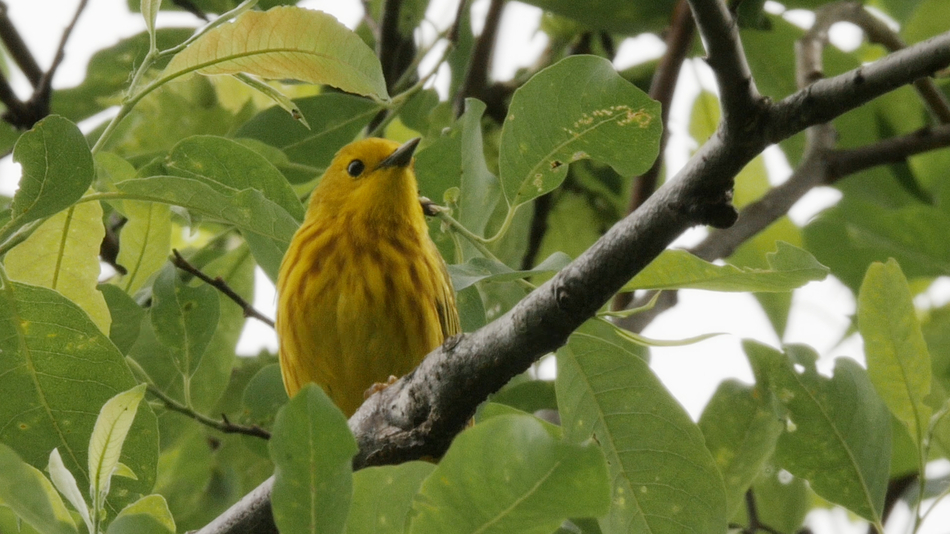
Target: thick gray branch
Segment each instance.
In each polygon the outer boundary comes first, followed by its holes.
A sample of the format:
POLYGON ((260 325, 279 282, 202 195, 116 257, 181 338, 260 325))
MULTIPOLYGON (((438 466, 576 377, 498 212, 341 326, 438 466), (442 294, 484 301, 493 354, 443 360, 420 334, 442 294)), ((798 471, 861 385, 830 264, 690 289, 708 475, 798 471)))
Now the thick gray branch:
MULTIPOLYGON (((416 370, 369 399, 349 421, 360 447, 353 467, 399 462, 424 456, 440 456, 471 416, 476 405, 545 354, 563 345, 572 331, 595 313, 624 283, 643 268, 687 228, 701 224, 725 227, 735 222, 736 213, 729 203, 733 177, 767 146, 812 125, 823 123, 901 85, 908 84, 950 64, 950 33, 892 54, 869 66, 817 83, 771 107, 756 97, 741 51, 728 51, 739 44, 730 20, 725 26, 733 45, 720 42, 710 56, 722 55, 723 59, 713 65, 722 80, 726 73, 738 74, 742 79, 736 88, 749 87, 744 96, 735 97, 746 104, 743 128, 724 126, 700 149, 674 179, 668 181, 635 212, 618 223, 582 255, 502 317, 475 332, 454 338, 430 354, 416 370)), ((230 526, 202 529, 203 533, 248 532, 245 522, 268 515, 267 488, 259 488, 246 500, 235 505, 214 524, 230 526), (248 519, 236 523, 226 518, 237 513, 248 519)), ((707 32, 723 30, 722 18, 728 14, 720 1, 692 0, 692 6, 707 45, 722 39, 707 32)))

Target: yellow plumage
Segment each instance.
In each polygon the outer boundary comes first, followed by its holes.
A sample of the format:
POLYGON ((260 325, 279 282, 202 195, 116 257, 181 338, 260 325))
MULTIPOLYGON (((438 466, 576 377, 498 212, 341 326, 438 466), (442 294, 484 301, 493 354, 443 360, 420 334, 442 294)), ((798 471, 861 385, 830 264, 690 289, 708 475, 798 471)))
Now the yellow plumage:
POLYGON ((363 403, 365 390, 394 376, 402 376, 414 368, 426 354, 460 330, 453 289, 443 261, 430 237, 419 201, 412 157, 418 139, 401 146, 389 140, 372 138, 353 142, 339 151, 312 196, 303 224, 294 236, 281 265, 278 280, 278 305, 276 326, 280 344, 280 364, 285 388, 291 397, 309 381, 319 384, 348 417, 363 403))

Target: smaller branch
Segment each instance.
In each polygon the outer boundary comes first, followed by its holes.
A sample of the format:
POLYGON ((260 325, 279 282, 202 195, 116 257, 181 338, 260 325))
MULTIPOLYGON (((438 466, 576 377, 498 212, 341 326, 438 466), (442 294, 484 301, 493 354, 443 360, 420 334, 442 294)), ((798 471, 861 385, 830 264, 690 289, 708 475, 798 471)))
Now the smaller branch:
POLYGON ((43 72, 17 30, 8 16, 8 8, 5 2, 0 1, 0 38, 11 57, 29 81, 34 88, 38 87, 43 76, 43 72))
MULTIPOLYGON (((669 112, 681 69, 692 44, 695 33, 695 28, 688 2, 684 0, 680 0, 674 8, 672 27, 666 39, 667 50, 657 67, 650 85, 649 96, 661 104, 661 119, 663 126, 658 153, 651 167, 643 174, 636 178, 634 188, 627 210, 627 214, 631 213, 644 203, 656 189, 666 147, 669 137, 669 112)), ((622 310, 631 302, 632 293, 619 293, 612 301, 612 310, 622 310)))
POLYGON ((386 0, 383 6, 383 11, 379 27, 379 35, 377 41, 377 54, 382 66, 388 90, 393 91, 396 86, 397 82, 412 63, 413 59, 416 55, 416 48, 411 36, 407 39, 399 32, 400 13, 402 6, 402 0, 386 0))
POLYGON ((488 72, 504 5, 504 0, 491 0, 482 31, 474 45, 470 62, 463 82, 457 94, 455 105, 456 116, 460 116, 464 111, 464 102, 466 98, 473 97, 486 101, 485 93, 488 88, 488 72))
POLYGON ((153 384, 149 382, 147 385, 147 390, 159 399, 166 408, 172 411, 177 412, 189 417, 202 424, 226 434, 235 433, 258 437, 265 439, 269 439, 271 435, 268 431, 263 429, 256 425, 248 426, 235 424, 230 422, 225 414, 222 413, 222 419, 218 421, 202 414, 180 403, 166 394, 153 384))
POLYGON ((234 424, 229 421, 226 415, 222 414, 222 420, 218 421, 196 411, 172 398, 155 385, 147 373, 135 359, 127 356, 125 360, 135 375, 146 384, 147 390, 160 400, 167 409, 186 415, 200 423, 224 433, 236 433, 269 439, 270 433, 256 425, 248 426, 234 424))
POLYGON ((740 41, 737 23, 722 0, 688 0, 698 28, 703 38, 707 53, 707 61, 714 71, 721 94, 722 116, 721 126, 727 135, 745 130, 747 124, 753 124, 759 114, 755 112, 766 104, 765 99, 758 93, 740 41))
POLYGON ((257 310, 232 289, 221 277, 212 278, 193 266, 182 256, 178 250, 172 249, 173 255, 170 260, 176 267, 200 279, 215 288, 233 301, 241 307, 245 318, 252 317, 268 325, 273 328, 275 323, 257 310))

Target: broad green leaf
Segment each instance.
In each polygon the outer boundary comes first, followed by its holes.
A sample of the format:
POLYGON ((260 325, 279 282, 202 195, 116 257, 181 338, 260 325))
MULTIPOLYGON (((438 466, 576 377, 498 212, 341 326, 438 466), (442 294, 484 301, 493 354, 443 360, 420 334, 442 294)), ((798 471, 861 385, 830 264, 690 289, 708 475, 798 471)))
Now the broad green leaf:
POLYGON ((150 37, 153 38, 155 31, 155 25, 158 13, 162 0, 141 0, 140 9, 142 15, 145 20, 147 31, 150 37))
POLYGON ((202 214, 210 218, 233 224, 243 230, 255 232, 285 245, 289 243, 298 225, 295 219, 286 210, 264 197, 258 190, 246 189, 234 194, 222 194, 199 180, 169 176, 153 176, 153 177, 128 180, 117 184, 117 190, 133 199, 178 205, 202 214))
POLYGON ((11 250, 3 261, 10 278, 26 283, 54 289, 80 306, 104 333, 109 333, 111 317, 103 296, 96 286, 100 272, 99 251, 105 231, 102 222, 102 209, 98 202, 85 202, 73 206, 47 219, 28 239, 11 250))
MULTIPOLYGON (((810 509, 814 499, 814 495, 808 488, 808 484, 805 480, 783 470, 771 463, 764 467, 763 471, 755 481, 752 489, 756 502, 756 507, 761 523, 771 526, 780 532, 797 532, 802 525, 805 518, 810 509)), ((733 521, 742 524, 749 524, 745 508, 740 507, 740 513, 733 517, 733 521)))
MULTIPOLYGON (((140 64, 148 51, 150 38, 148 32, 144 32, 121 40, 114 45, 97 51, 90 59, 86 68, 85 77, 79 86, 53 90, 51 106, 53 113, 59 114, 77 123, 103 110, 121 103, 121 94, 127 89, 130 80, 129 76, 140 64)), ((194 27, 189 28, 161 28, 154 31, 158 49, 163 50, 176 46, 194 34, 194 27)), ((158 60, 153 68, 162 68, 170 58, 158 60)))
POLYGON ((453 285, 456 291, 460 291, 478 282, 504 282, 527 278, 534 275, 555 273, 565 266, 570 263, 570 259, 566 254, 556 252, 532 269, 528 270, 514 270, 501 262, 481 257, 472 258, 464 264, 448 266, 449 273, 452 277, 453 285))
POLYGON ((576 2, 572 0, 528 0, 527 3, 568 18, 573 19, 591 29, 631 35, 635 35, 651 30, 657 32, 668 25, 670 13, 675 3, 671 0, 657 0, 650 2, 628 2, 624 0, 600 0, 592 2, 576 2))
POLYGON ((241 397, 243 409, 247 422, 265 428, 272 428, 274 419, 280 408, 288 402, 287 394, 282 381, 280 366, 276 363, 265 366, 252 377, 245 388, 241 397))
POLYGON ((187 138, 178 143, 172 150, 164 162, 167 172, 171 175, 198 180, 210 186, 220 193, 232 195, 246 189, 254 189, 261 192, 265 197, 283 208, 297 220, 302 220, 304 212, 302 205, 287 181, 275 167, 262 156, 237 142, 222 137, 202 135, 187 138))
POLYGON ((858 326, 864 341, 869 379, 889 409, 908 429, 916 445, 920 447, 925 437, 932 411, 925 401, 931 391, 931 359, 923 336, 907 281, 897 262, 891 258, 886 264, 874 263, 869 267, 858 297, 858 326))
POLYGON ((435 468, 433 464, 426 462, 410 462, 399 465, 364 468, 353 475, 353 499, 345 531, 348 534, 401 534, 406 531, 409 513, 412 508, 413 500, 423 482, 435 468))
POLYGON ((256 139, 278 148, 294 163, 311 167, 311 171, 294 173, 290 170, 284 170, 288 177, 294 183, 309 181, 323 173, 337 151, 343 146, 354 139, 381 109, 380 105, 364 98, 338 93, 327 93, 296 100, 295 104, 312 125, 310 131, 295 121, 290 121, 282 110, 271 108, 261 112, 241 126, 234 137, 256 139))
POLYGON ((142 320, 146 311, 125 292, 117 286, 110 284, 103 284, 99 287, 113 317, 110 327, 109 337, 123 355, 127 353, 138 337, 142 320))
POLYGON ((110 524, 106 534, 174 534, 176 530, 175 523, 164 497, 152 494, 144 497, 124 508, 110 524))
POLYGON ((44 534, 77 534, 77 528, 63 502, 50 482, 41 471, 21 460, 14 450, 3 443, 0 443, 0 502, 11 508, 18 517, 44 534))
POLYGON ((219 302, 217 292, 213 287, 202 282, 195 286, 181 282, 175 267, 169 264, 160 272, 153 285, 152 292, 153 296, 150 314, 152 325, 159 340, 173 351, 178 371, 188 377, 192 376, 197 368, 218 324, 219 318, 219 302))
POLYGON ((778 439, 784 428, 776 406, 772 405, 772 396, 734 380, 727 380, 721 383, 704 410, 698 424, 704 435, 707 447, 711 453, 722 475, 726 491, 727 516, 732 518, 745 502, 745 493, 760 474, 773 452, 778 439))
POLYGON ((546 409, 557 410, 557 400, 554 381, 545 380, 527 380, 517 384, 510 384, 489 397, 490 402, 506 405, 528 413, 533 413, 539 410, 546 409))
MULTIPOLYGON (((37 467, 46 467, 50 450, 57 447, 67 469, 74 475, 80 487, 91 487, 87 461, 90 439, 100 409, 113 396, 132 387, 136 383, 122 355, 79 307, 52 290, 13 282, 0 290, 0 389, 4 393, 4 402, 0 403, 0 420, 10 422, 0 429, 0 440, 15 449, 25 461, 37 467)), ((150 489, 155 480, 158 439, 156 418, 147 404, 142 403, 121 455, 121 461, 137 474, 138 480, 122 478, 112 482, 113 491, 106 504, 107 513, 115 514, 131 500, 150 489)))
POLYGON ((13 159, 22 165, 22 176, 12 204, 12 217, 21 224, 47 217, 67 208, 80 199, 90 186, 94 177, 94 167, 91 153, 84 137, 76 125, 61 116, 51 115, 38 122, 31 130, 20 136, 13 151, 13 159))
POLYGON ((875 391, 865 371, 853 360, 846 358, 837 359, 833 378, 820 376, 815 367, 816 354, 803 346, 786 346, 788 356, 767 346, 751 341, 744 341, 744 348, 756 376, 758 387, 770 389, 787 410, 786 432, 780 437, 776 454, 779 465, 797 476, 807 479, 816 493, 828 500, 841 505, 870 521, 879 522, 888 482, 890 451, 890 413, 875 391))
MULTIPOLYGON (((256 319, 245 319, 241 308, 223 293, 217 292, 219 304, 219 319, 218 324, 198 367, 192 377, 191 390, 191 399, 196 408, 206 413, 212 413, 219 408, 219 402, 232 381, 235 373, 236 361, 245 359, 236 357, 237 344, 247 320, 256 321, 256 319)), ((227 283, 229 287, 250 302, 254 296, 254 260, 245 247, 238 248, 209 263, 201 266, 203 272, 214 278, 219 277, 227 283)), ((235 396, 228 396, 236 403, 239 399, 235 396)))
POLYGON ((89 507, 83 495, 76 482, 75 478, 64 465, 58 450, 54 448, 50 455, 47 471, 53 484, 56 488, 67 500, 79 514, 87 527, 87 532, 95 532, 92 520, 89 513, 89 507))
POLYGON ((612 503, 610 511, 599 519, 604 532, 640 532, 658 534, 690 532, 725 532, 727 518, 723 483, 714 459, 705 446, 702 434, 683 409, 655 376, 641 356, 642 349, 618 336, 604 325, 589 321, 571 336, 566 346, 557 351, 558 369, 556 384, 562 423, 567 439, 573 442, 594 438, 602 447, 607 457, 612 486, 612 503))
POLYGON ((906 26, 901 29, 903 36, 909 44, 913 44, 933 36, 947 31, 947 19, 950 15, 950 10, 945 2, 938 0, 920 0, 914 9, 913 14, 907 22, 906 26))
POLYGON ((292 79, 315 84, 327 84, 349 92, 384 101, 389 99, 380 63, 373 51, 355 34, 330 15, 323 12, 293 7, 276 7, 265 12, 247 11, 234 20, 207 32, 174 57, 165 70, 164 77, 168 78, 191 72, 197 72, 207 75, 245 73, 268 79, 292 79))
POLYGON ((631 291, 639 289, 679 289, 688 288, 721 291, 744 292, 748 291, 771 292, 791 291, 811 281, 823 280, 830 270, 816 261, 813 256, 804 250, 779 241, 776 251, 765 255, 770 269, 741 268, 730 265, 719 266, 705 261, 683 250, 666 250, 645 269, 624 286, 623 291, 631 291))
POLYGON ((650 168, 657 154, 661 128, 659 104, 617 74, 610 62, 602 58, 581 55, 569 57, 538 73, 514 93, 501 136, 499 165, 503 191, 511 206, 520 205, 556 188, 566 177, 568 164, 583 159, 591 158, 609 164, 621 175, 631 176, 650 168))
POLYGON ((311 532, 325 534, 343 532, 352 496, 352 457, 359 449, 342 413, 318 386, 311 384, 300 391, 277 415, 269 445, 271 457, 275 465, 272 506, 275 523, 280 530, 286 532, 311 532))
POLYGON ((125 268, 126 272, 119 283, 128 294, 133 295, 166 263, 171 249, 171 213, 168 205, 154 202, 130 201, 123 201, 122 209, 128 220, 120 232, 120 247, 116 262, 125 268))
POLYGON ((105 403, 100 411, 91 436, 88 457, 88 466, 90 474, 90 494, 92 498, 93 510, 97 510, 103 503, 111 488, 112 476, 118 465, 122 449, 135 417, 139 403, 144 397, 146 385, 140 384, 128 390, 116 395, 105 403))
POLYGON ((523 415, 504 415, 478 424, 459 435, 431 475, 425 480, 413 505, 414 515, 409 533, 503 533, 518 532, 524 534, 553 532, 568 516, 595 517, 606 513, 609 503, 609 487, 604 455, 592 440, 581 444, 566 443, 553 437, 537 419, 523 415))
MULTIPOLYGON (((416 160, 416 172, 423 195, 440 202, 449 188, 460 188, 457 202, 458 212, 455 216, 464 227, 478 235, 482 235, 501 197, 499 180, 488 170, 484 155, 481 121, 486 107, 483 102, 468 98, 465 103, 465 111, 451 127, 443 131, 441 136, 419 153, 416 160)), ((462 242, 463 254, 467 258, 479 255, 469 244, 462 242)))

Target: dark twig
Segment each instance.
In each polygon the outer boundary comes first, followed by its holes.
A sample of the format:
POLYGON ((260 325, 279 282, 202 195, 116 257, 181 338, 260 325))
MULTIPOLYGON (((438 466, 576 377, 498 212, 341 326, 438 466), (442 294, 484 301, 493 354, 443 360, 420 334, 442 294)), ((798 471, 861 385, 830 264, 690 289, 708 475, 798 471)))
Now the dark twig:
POLYGON ((231 423, 228 419, 226 415, 222 414, 222 419, 219 421, 204 415, 170 397, 153 384, 149 383, 147 387, 148 392, 158 398, 167 409, 180 413, 189 417, 204 425, 224 433, 237 433, 266 439, 270 439, 270 433, 256 425, 248 426, 231 423))
POLYGON ((765 532, 769 534, 781 534, 779 531, 761 522, 758 514, 756 502, 753 490, 750 488, 745 494, 746 509, 749 522, 748 526, 742 529, 743 534, 755 534, 758 532, 765 532))
POLYGON ((464 80, 457 94, 455 105, 456 116, 460 116, 464 111, 464 102, 466 98, 472 97, 487 101, 486 94, 488 87, 488 72, 504 5, 504 0, 491 0, 482 31, 475 43, 464 80))
POLYGON ((400 13, 402 6, 402 0, 385 0, 379 28, 379 34, 377 42, 377 55, 383 68, 384 77, 386 81, 388 90, 393 91, 397 82, 409 66, 413 63, 413 59, 416 53, 416 47, 411 35, 407 37, 402 35, 399 30, 400 13))
MULTIPOLYGON (((6 8, 4 4, 0 21, 0 29, 5 35, 3 39, 6 45, 8 38, 17 46, 22 46, 24 50, 18 51, 18 65, 22 58, 26 66, 24 71, 31 80, 35 88, 33 94, 27 102, 21 102, 12 94, 5 79, 0 81, 0 99, 7 105, 8 109, 3 115, 3 119, 18 128, 29 129, 37 122, 49 114, 52 91, 52 80, 58 68, 65 57, 65 47, 71 34, 87 4, 89 0, 81 0, 69 25, 65 28, 50 69, 39 77, 38 81, 33 82, 34 68, 38 68, 19 36, 11 24, 9 29, 2 27, 3 21, 6 17, 6 8)), ((4 21, 9 25, 9 20, 4 21)))
MULTIPOLYGON (((633 190, 626 213, 633 213, 656 189, 665 150, 669 135, 667 126, 669 122, 669 111, 681 68, 691 47, 695 33, 695 26, 687 0, 680 0, 675 7, 671 27, 666 40, 667 49, 654 74, 649 92, 649 96, 661 104, 661 117, 663 128, 658 154, 651 168, 635 179, 633 190)), ((617 310, 624 309, 629 303, 632 296, 628 293, 619 293, 613 301, 613 309, 617 310)))
POLYGON ((43 76, 43 72, 17 30, 8 16, 8 8, 5 2, 0 1, 0 39, 13 60, 29 81, 34 88, 39 86, 43 76))
MULTIPOLYGON (((889 479, 882 512, 881 523, 885 524, 890 514, 907 489, 917 482, 919 478, 917 472, 889 479)), ((872 523, 868 528, 868 534, 880 534, 875 526, 872 523)))
POLYGON ((178 250, 172 249, 173 255, 170 260, 176 267, 200 279, 218 290, 241 307, 245 318, 252 317, 274 328, 274 322, 270 319, 258 311, 231 288, 228 285, 220 276, 213 279, 192 265, 180 254, 178 250))

